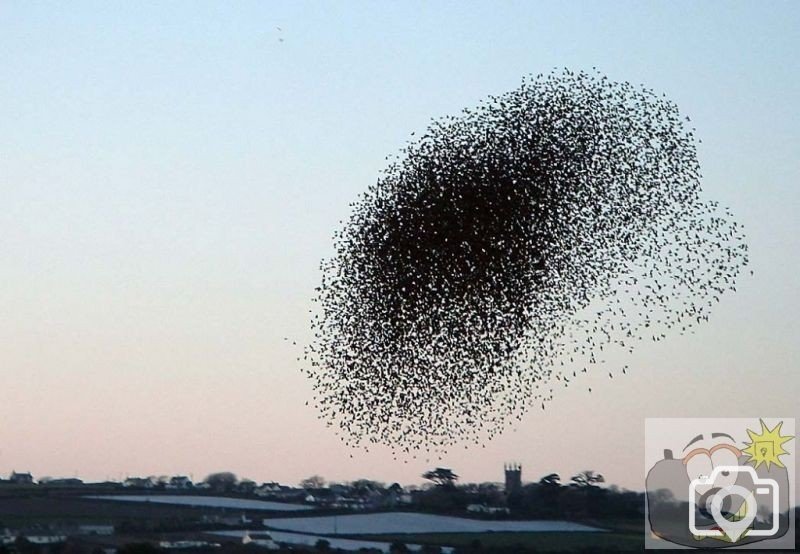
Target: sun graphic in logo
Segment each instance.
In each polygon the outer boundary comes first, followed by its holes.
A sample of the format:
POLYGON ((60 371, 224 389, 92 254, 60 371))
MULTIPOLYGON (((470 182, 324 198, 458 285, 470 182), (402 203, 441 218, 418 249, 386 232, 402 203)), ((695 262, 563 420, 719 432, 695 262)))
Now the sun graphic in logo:
POLYGON ((765 462, 768 470, 772 463, 779 467, 785 467, 778 457, 789 453, 783 449, 783 444, 795 437, 791 436, 781 436, 780 432, 783 422, 778 423, 773 429, 769 429, 762 419, 760 419, 761 430, 760 434, 747 428, 747 432, 750 438, 750 442, 744 443, 749 446, 741 451, 751 457, 747 463, 753 463, 756 469, 763 463, 765 462))

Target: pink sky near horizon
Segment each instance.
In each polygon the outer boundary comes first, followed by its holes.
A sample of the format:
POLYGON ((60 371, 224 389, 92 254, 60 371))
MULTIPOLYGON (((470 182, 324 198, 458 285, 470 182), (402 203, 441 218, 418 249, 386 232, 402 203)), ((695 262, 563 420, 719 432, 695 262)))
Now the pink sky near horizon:
MULTIPOLYGON (((311 386, 297 370, 293 349, 287 342, 268 338, 268 329, 256 323, 257 306, 242 307, 238 317, 253 318, 252 332, 238 338, 200 333, 183 339, 181 348, 174 347, 178 336, 188 332, 169 317, 162 321, 164 328, 137 335, 108 328, 113 324, 59 336, 57 321, 13 346, 26 371, 4 388, 8 397, 0 408, 1 419, 15 424, 0 428, 0 473, 25 470, 40 476, 74 476, 94 480, 129 476, 191 474, 196 480, 214 471, 226 470, 260 481, 275 480, 290 484, 315 473, 333 482, 363 478, 407 484, 420 483, 423 471, 434 466, 450 466, 467 482, 502 481, 504 462, 522 463, 524 480, 532 481, 555 470, 565 479, 585 468, 602 472, 610 483, 641 491, 644 417, 694 417, 791 412, 794 394, 784 394, 778 404, 774 398, 750 398, 743 413, 736 398, 748 398, 751 386, 740 379, 716 384, 711 395, 703 378, 687 367, 706 367, 711 371, 729 362, 714 355, 716 345, 734 340, 724 314, 735 310, 738 297, 730 297, 713 321, 693 336, 679 337, 654 346, 623 376, 589 375, 558 395, 545 411, 532 409, 523 422, 483 448, 455 449, 442 459, 395 461, 386 449, 368 453, 344 447, 306 403, 311 386), (191 376, 168 371, 169 367, 186 365, 190 359, 194 369, 191 376), (78 372, 88 366, 100 368, 116 367, 116 372, 78 372), (722 398, 730 398, 731 408, 720 410, 722 398)), ((181 302, 172 318, 196 321, 198 332, 211 322, 197 323, 198 311, 209 312, 206 302, 181 302)), ((728 356, 740 359, 739 372, 758 362, 759 351, 741 343, 728 356)), ((742 285, 741 296, 747 296, 757 282, 742 285)))

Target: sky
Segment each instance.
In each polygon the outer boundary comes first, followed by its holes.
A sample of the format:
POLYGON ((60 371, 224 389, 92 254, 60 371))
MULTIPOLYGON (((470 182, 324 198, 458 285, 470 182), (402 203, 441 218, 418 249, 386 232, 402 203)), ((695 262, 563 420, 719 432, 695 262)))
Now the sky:
POLYGON ((230 470, 243 477, 292 483, 316 473, 334 482, 362 477, 417 484, 424 469, 450 466, 466 481, 501 481, 503 462, 520 462, 526 482, 555 471, 565 477, 592 468, 620 486, 641 490, 645 417, 797 417, 799 385, 797 336, 800 209, 800 4, 793 2, 180 2, 0 2, 0 407, 0 477, 14 470, 43 475, 104 479, 140 475, 189 474, 199 480, 211 471, 230 470), (613 79, 646 85, 674 100, 697 128, 705 197, 730 207, 747 232, 752 270, 695 333, 644 347, 627 360, 629 374, 610 380, 604 372, 588 376, 484 448, 459 446, 441 459, 393 460, 389 449, 350 450, 305 406, 312 389, 295 359, 309 334, 308 314, 322 259, 332 254, 332 235, 358 195, 377 180, 386 160, 435 117, 447 116, 519 85, 523 76, 557 68, 599 70, 613 79))

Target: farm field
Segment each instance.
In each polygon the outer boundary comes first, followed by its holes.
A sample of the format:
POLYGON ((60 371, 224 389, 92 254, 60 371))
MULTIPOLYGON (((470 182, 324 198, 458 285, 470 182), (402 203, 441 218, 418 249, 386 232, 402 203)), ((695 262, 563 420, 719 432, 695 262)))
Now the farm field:
POLYGON ((197 519, 209 511, 197 507, 147 503, 127 503, 96 500, 74 495, 40 495, 0 496, 0 520, 7 526, 27 525, 52 521, 87 522, 116 522, 124 520, 161 520, 173 518, 197 519))
POLYGON ((264 520, 264 525, 274 529, 307 533, 363 535, 389 534, 518 532, 560 532, 602 534, 605 530, 573 522, 554 520, 535 520, 521 521, 499 520, 481 520, 419 513, 393 512, 383 513, 293 518, 269 518, 264 520))
POLYGON ((86 497, 91 499, 112 501, 167 504, 200 507, 234 509, 273 511, 287 512, 294 511, 309 511, 315 509, 308 506, 278 502, 213 496, 171 495, 93 495, 86 497))

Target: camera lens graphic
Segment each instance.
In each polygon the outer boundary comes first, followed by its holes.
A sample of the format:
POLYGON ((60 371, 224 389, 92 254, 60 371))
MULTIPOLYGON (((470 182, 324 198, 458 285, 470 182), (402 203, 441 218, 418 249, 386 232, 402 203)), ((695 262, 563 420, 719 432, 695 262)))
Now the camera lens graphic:
POLYGON ((726 516, 733 515, 731 508, 732 496, 738 496, 743 500, 747 508, 747 513, 755 512, 757 506, 753 494, 753 492, 742 486, 734 485, 724 489, 718 489, 718 493, 710 499, 711 514, 715 516, 726 516))
POLYGON ((725 492, 725 490, 719 487, 714 487, 700 497, 696 504, 698 510, 703 517, 710 520, 714 519, 712 508, 712 504, 715 500, 720 502, 720 512, 723 517, 727 518, 734 514, 732 511, 732 501, 731 494, 725 492))

